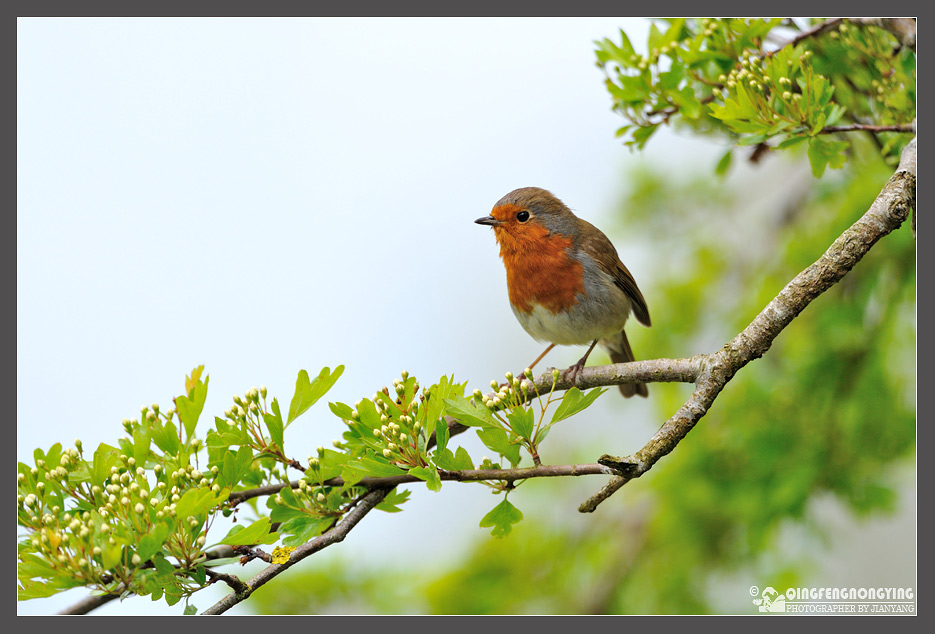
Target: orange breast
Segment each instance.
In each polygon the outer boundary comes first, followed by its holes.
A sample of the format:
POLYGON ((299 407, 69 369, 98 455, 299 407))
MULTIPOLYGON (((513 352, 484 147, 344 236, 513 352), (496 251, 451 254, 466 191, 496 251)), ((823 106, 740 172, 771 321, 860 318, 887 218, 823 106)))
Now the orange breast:
POLYGON ((584 291, 583 266, 568 255, 567 250, 573 245, 570 238, 556 234, 551 234, 540 223, 530 222, 525 224, 497 227, 495 231, 500 248, 500 254, 506 269, 510 303, 520 311, 530 312, 533 304, 539 304, 553 313, 557 313, 577 303, 576 296, 584 291))

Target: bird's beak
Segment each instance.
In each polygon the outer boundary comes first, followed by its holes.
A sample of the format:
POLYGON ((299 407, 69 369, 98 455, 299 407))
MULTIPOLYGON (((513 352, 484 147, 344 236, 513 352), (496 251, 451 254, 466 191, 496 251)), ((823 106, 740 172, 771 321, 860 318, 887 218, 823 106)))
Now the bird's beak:
POLYGON ((476 224, 487 225, 495 227, 500 225, 502 223, 492 216, 486 216, 478 219, 474 221, 476 224))

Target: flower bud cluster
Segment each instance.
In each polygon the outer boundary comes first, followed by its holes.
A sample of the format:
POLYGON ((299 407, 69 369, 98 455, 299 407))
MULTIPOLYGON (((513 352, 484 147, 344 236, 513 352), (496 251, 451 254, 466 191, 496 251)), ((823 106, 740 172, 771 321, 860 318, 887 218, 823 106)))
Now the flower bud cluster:
MULTIPOLYGON (((491 380, 490 387, 497 391, 492 394, 482 394, 479 389, 474 391, 473 397, 480 400, 487 407, 493 409, 518 406, 529 400, 529 391, 534 385, 532 371, 527 367, 523 373, 523 377, 516 377, 510 372, 505 373, 506 382, 502 385, 495 380, 491 380)), ((558 379, 558 370, 555 370, 554 380, 558 379)))
MULTIPOLYGON (((379 424, 374 427, 374 421, 368 419, 365 424, 361 419, 360 412, 363 401, 358 401, 345 422, 352 428, 360 423, 360 430, 366 432, 367 438, 363 444, 389 460, 401 465, 422 466, 426 464, 424 456, 426 436, 423 427, 423 403, 432 396, 426 388, 421 390, 418 381, 404 370, 398 379, 393 380, 392 387, 384 387, 374 395, 371 401, 379 417, 379 424)), ((338 442, 337 447, 353 452, 353 447, 338 442)), ((355 436, 349 433, 344 436, 350 439, 355 436)))
MULTIPOLYGON (((304 506, 303 510, 312 515, 321 516, 339 514, 338 509, 342 501, 341 494, 330 495, 332 488, 310 483, 307 478, 298 479, 298 485, 293 491, 294 497, 304 506)), ((285 503, 281 495, 277 497, 281 500, 280 504, 285 503)))

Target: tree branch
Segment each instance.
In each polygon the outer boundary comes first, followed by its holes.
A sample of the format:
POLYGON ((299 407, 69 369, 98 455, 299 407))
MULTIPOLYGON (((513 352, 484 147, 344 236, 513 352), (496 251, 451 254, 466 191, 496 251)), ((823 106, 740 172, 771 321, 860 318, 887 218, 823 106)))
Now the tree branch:
POLYGON ((728 381, 746 364, 764 354, 781 331, 816 298, 846 275, 879 239, 899 227, 915 208, 917 140, 913 138, 903 150, 899 166, 865 214, 841 235, 818 260, 795 277, 763 310, 747 327, 718 351, 702 358, 703 371, 698 377, 695 390, 688 400, 637 453, 623 458, 604 455, 597 461, 622 473, 579 507, 579 512, 593 512, 598 505, 629 481, 644 474, 661 458, 671 452, 706 412, 728 381))
POLYGON ((225 583, 236 593, 243 593, 249 590, 246 584, 241 580, 237 576, 225 573, 217 572, 207 567, 205 571, 210 580, 210 583, 215 583, 222 580, 225 583))
POLYGON ((855 124, 840 126, 826 126, 819 133, 849 132, 854 131, 885 132, 915 133, 915 124, 909 124, 879 125, 855 124))
POLYGON ((60 611, 56 614, 63 615, 84 615, 116 599, 120 598, 120 594, 114 593, 109 594, 91 595, 60 611))
POLYGON ((204 611, 203 614, 222 614, 247 598, 258 588, 277 576, 296 563, 330 545, 341 542, 355 525, 385 498, 390 489, 377 489, 367 494, 354 509, 347 514, 337 525, 325 533, 296 548, 291 554, 288 562, 284 564, 271 564, 247 582, 243 590, 233 592, 225 597, 210 608, 204 611))
MULTIPOLYGON (((916 20, 912 18, 848 18, 849 23, 880 27, 890 32, 904 46, 914 51, 916 50, 916 20)), ((765 53, 765 57, 769 57, 788 46, 794 47, 804 40, 812 37, 816 37, 836 28, 844 22, 845 18, 834 18, 821 23, 812 28, 802 32, 789 41, 772 51, 765 53)))
POLYGON ((794 47, 804 40, 812 37, 816 37, 839 26, 844 20, 844 18, 833 18, 802 32, 787 42, 776 49, 765 53, 764 57, 770 57, 786 47, 794 47))
MULTIPOLYGON (((555 383, 554 391, 563 391, 573 387, 584 390, 600 386, 609 386, 635 382, 695 382, 701 371, 706 355, 699 355, 686 359, 657 359, 582 368, 573 384, 561 376, 555 383)), ((605 466, 592 464, 543 467, 532 469, 477 470, 463 471, 439 471, 441 480, 456 481, 504 480, 509 481, 536 477, 549 477, 555 475, 581 475, 611 473, 605 466)), ((252 498, 277 494, 286 484, 279 483, 231 493, 227 501, 232 507, 252 498)), ((397 476, 363 478, 357 485, 368 488, 394 487, 400 484, 422 481, 414 476, 403 474, 397 476)), ((531 381, 525 380, 531 400, 537 392, 546 394, 553 389, 553 378, 551 372, 544 372, 531 381)), ((450 438, 463 432, 470 428, 450 417, 446 416, 450 438)), ((322 482, 326 486, 344 486, 344 480, 339 476, 322 482)), ((298 488, 298 479, 287 484, 292 488, 298 488)), ((428 444, 429 449, 435 444, 433 437, 428 444)))

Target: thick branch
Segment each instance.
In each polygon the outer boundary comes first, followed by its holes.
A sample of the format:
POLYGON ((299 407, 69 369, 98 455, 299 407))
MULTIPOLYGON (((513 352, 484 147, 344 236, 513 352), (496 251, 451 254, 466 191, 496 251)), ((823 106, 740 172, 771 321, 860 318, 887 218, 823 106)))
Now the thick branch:
POLYGON ((597 461, 625 474, 613 478, 604 488, 581 505, 578 511, 593 512, 600 503, 629 481, 645 473, 661 458, 671 452, 706 412, 728 381, 746 364, 764 354, 781 331, 818 296, 843 278, 880 238, 899 227, 915 207, 916 169, 916 152, 917 142, 915 138, 903 149, 900 165, 865 214, 841 235, 818 260, 795 277, 763 310, 749 325, 720 350, 703 358, 704 371, 699 375, 694 393, 687 401, 636 454, 622 458, 605 455, 597 461))
POLYGON ((60 611, 58 614, 63 615, 84 615, 120 597, 120 594, 114 593, 110 594, 91 595, 60 611))

